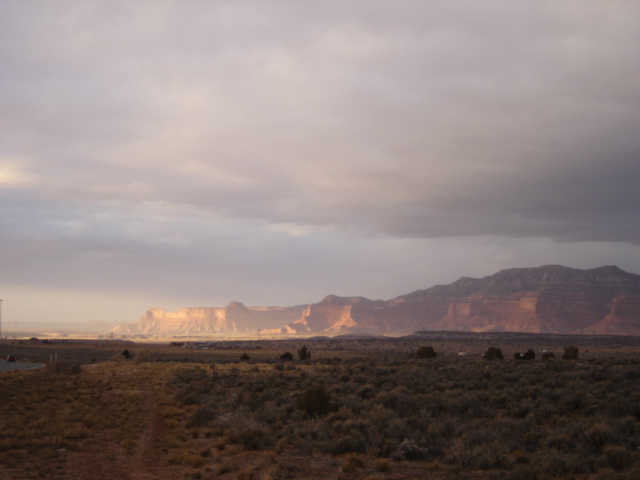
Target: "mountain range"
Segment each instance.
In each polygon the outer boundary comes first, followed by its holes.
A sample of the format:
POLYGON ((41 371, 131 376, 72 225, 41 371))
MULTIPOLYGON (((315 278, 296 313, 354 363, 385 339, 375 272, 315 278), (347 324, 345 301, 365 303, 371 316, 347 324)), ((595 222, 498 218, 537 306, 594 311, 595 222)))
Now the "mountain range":
POLYGON ((517 268, 502 270, 493 275, 479 279, 464 277, 448 285, 437 285, 425 290, 420 290, 385 301, 356 297, 327 296, 318 303, 288 307, 248 307, 237 301, 223 308, 184 308, 174 313, 157 308, 149 309, 137 323, 117 326, 113 331, 120 334, 219 334, 258 331, 274 335, 407 334, 422 330, 580 334, 640 335, 640 275, 626 272, 615 266, 606 266, 585 270, 552 265, 533 268, 517 268))

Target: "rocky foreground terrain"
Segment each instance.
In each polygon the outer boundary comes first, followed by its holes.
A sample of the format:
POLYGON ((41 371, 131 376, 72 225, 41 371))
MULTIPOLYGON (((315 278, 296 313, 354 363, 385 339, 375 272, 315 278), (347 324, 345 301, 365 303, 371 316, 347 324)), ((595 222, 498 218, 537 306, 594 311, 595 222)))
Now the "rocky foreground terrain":
POLYGON ((503 270, 493 275, 479 279, 464 277, 449 285, 438 285, 386 301, 355 297, 328 296, 318 303, 305 306, 283 307, 248 307, 236 301, 224 308, 187 308, 174 312, 166 312, 162 309, 151 309, 135 324, 117 326, 113 333, 126 334, 219 334, 261 330, 266 334, 325 335, 348 334, 406 334, 421 330, 468 331, 479 332, 515 332, 569 334, 640 335, 640 275, 628 273, 612 265, 585 270, 550 265, 536 268, 519 268, 503 270))

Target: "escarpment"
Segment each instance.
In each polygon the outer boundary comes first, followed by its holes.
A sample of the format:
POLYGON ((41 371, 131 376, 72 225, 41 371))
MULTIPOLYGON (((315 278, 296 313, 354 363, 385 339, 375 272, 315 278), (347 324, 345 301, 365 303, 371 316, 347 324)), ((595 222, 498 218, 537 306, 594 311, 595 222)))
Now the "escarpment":
POLYGON ((609 266, 585 270, 550 265, 536 268, 518 268, 503 270, 493 275, 478 279, 463 277, 449 285, 439 285, 388 300, 372 300, 362 297, 342 297, 331 295, 314 304, 291 307, 247 307, 236 301, 223 308, 185 308, 172 313, 159 309, 149 309, 137 324, 120 326, 113 330, 117 333, 207 333, 212 334, 262 330, 266 334, 331 335, 353 333, 384 334, 406 334, 421 330, 436 330, 494 332, 500 331, 538 333, 640 335, 640 276, 609 266))

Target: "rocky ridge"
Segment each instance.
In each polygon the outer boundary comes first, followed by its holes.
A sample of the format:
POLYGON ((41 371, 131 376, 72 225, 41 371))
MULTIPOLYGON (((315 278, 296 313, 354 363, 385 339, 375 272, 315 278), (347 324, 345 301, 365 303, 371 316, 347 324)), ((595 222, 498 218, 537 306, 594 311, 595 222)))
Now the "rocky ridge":
POLYGON ((389 334, 406 334, 421 330, 436 330, 490 332, 516 332, 574 334, 640 335, 640 276, 626 272, 613 265, 584 270, 550 265, 536 268, 514 268, 500 271, 493 275, 479 279, 464 277, 448 285, 437 285, 425 290, 419 290, 387 301, 329 295, 317 304, 287 308, 275 307, 249 309, 236 301, 224 309, 183 309, 176 312, 165 312, 161 309, 151 309, 127 332, 122 329, 116 333, 187 333, 223 333, 262 329, 265 334, 332 335, 350 333, 389 334))

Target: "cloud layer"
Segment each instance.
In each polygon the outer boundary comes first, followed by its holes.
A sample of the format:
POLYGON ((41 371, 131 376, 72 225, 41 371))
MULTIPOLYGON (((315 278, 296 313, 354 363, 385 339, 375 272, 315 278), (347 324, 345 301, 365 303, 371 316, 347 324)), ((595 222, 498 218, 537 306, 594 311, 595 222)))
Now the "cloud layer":
POLYGON ((640 206, 640 89, 640 6, 630 2, 359 2, 100 2, 6 2, 0 5, 0 231, 3 271, 0 283, 8 288, 63 288, 70 299, 80 290, 138 293, 175 302, 244 299, 293 303, 328 293, 389 296, 429 286, 443 276, 487 275, 498 269, 533 262, 596 266, 614 259, 621 268, 639 271, 640 206), (544 250, 528 253, 533 244, 544 250), (484 254, 487 261, 470 262, 484 254))

